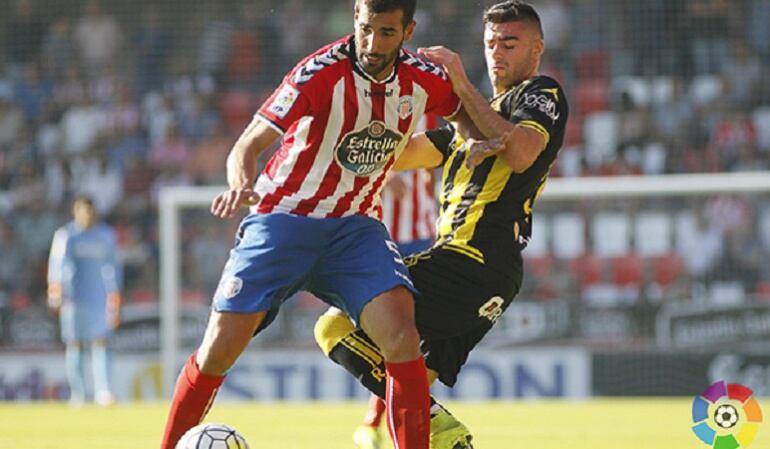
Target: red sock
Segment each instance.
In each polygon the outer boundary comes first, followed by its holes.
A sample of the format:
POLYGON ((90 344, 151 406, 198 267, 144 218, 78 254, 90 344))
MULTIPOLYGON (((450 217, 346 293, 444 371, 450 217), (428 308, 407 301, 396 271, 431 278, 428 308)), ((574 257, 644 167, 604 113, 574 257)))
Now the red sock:
POLYGON ((381 420, 386 407, 384 401, 376 395, 372 394, 369 401, 367 413, 364 419, 364 425, 376 428, 380 426, 381 420))
POLYGON ((422 356, 416 360, 400 363, 385 363, 387 375, 386 384, 386 393, 387 419, 389 431, 394 444, 394 449, 429 449, 430 411, 429 388, 424 360, 422 356))
POLYGON ((164 436, 161 445, 161 449, 173 449, 179 440, 186 431, 200 423, 207 413, 225 376, 212 376, 201 373, 195 360, 197 353, 193 353, 185 365, 177 380, 166 425, 164 436))

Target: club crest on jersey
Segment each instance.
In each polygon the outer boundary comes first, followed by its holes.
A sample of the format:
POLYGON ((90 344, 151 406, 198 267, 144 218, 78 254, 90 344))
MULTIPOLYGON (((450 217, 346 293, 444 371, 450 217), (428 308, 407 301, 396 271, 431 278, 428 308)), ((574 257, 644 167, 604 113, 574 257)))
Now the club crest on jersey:
POLYGON ((352 131, 345 135, 338 145, 335 151, 335 159, 341 167, 357 176, 367 176, 381 169, 392 156, 403 139, 403 135, 396 131, 387 128, 386 124, 381 121, 372 121, 365 127, 352 131))
POLYGON ((225 281, 221 286, 222 290, 222 296, 227 299, 230 299, 236 296, 241 291, 243 286, 243 282, 241 278, 234 276, 232 276, 225 281))
POLYGON ((400 119, 404 120, 411 116, 413 111, 413 97, 409 95, 399 97, 398 111, 400 119))
POLYGON ((479 309, 479 317, 483 317, 489 319, 492 323, 496 322, 498 318, 503 314, 503 308, 504 300, 499 296, 495 296, 489 300, 483 305, 479 309))

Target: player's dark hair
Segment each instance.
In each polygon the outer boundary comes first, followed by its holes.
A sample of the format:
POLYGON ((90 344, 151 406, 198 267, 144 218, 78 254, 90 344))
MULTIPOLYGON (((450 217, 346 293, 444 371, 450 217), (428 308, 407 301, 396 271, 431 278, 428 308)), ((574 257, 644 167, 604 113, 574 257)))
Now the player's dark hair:
POLYGON ((542 24, 539 16, 534 7, 524 2, 517 0, 507 0, 490 6, 484 13, 483 20, 485 25, 490 23, 497 24, 520 21, 524 22, 528 22, 536 26, 541 38, 543 37, 542 24))
POLYGON ((356 5, 365 4, 371 12, 378 13, 388 12, 397 10, 401 10, 403 13, 403 26, 405 27, 413 21, 416 8, 416 0, 356 0, 356 5))
POLYGON ((72 204, 73 206, 77 204, 83 204, 92 208, 94 208, 94 201, 90 196, 83 194, 79 194, 74 197, 72 204))

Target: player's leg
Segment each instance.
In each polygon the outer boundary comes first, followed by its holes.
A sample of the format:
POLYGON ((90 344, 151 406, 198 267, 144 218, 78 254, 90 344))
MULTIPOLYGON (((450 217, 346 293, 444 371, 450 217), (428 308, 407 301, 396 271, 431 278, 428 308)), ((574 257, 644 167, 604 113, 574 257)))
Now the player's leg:
POLYGON ((213 402, 215 396, 225 377, 226 373, 246 347, 257 328, 266 316, 267 312, 245 313, 237 313, 212 311, 209 320, 203 340, 198 349, 187 360, 177 380, 161 446, 162 449, 172 449, 187 430, 201 422, 213 402))
POLYGON ((366 414, 363 423, 356 428, 353 434, 353 441, 359 449, 380 449, 382 446, 382 439, 379 430, 380 424, 386 408, 385 402, 375 394, 371 394, 369 400, 366 414))
POLYGON ((70 391, 70 396, 69 400, 71 405, 76 406, 82 405, 85 399, 84 363, 81 343, 77 341, 68 341, 65 347, 65 361, 66 373, 70 391))
POLYGON ((110 354, 106 339, 95 339, 91 345, 91 352, 92 372, 94 387, 94 398, 96 403, 104 406, 113 404, 115 400, 110 381, 110 354))
MULTIPOLYGON (((311 231, 302 226, 297 227, 303 220, 298 217, 283 215, 254 215, 246 218, 238 233, 238 240, 223 271, 222 279, 214 296, 213 307, 202 343, 186 362, 177 380, 161 447, 165 449, 171 449, 186 431, 200 422, 207 412, 227 372, 235 362, 256 332, 266 327, 275 317, 282 302, 300 287, 305 274, 315 260, 307 248, 297 246, 304 242, 296 236, 311 235, 311 231)), ((318 238, 318 242, 323 245, 322 239, 318 238)))
POLYGON ((401 449, 428 448, 429 399, 427 377, 419 347, 419 338, 414 323, 413 298, 408 288, 413 288, 395 244, 390 240, 384 225, 376 220, 358 215, 337 220, 335 235, 326 252, 319 262, 310 285, 312 292, 325 301, 342 309, 363 328, 380 348, 385 369, 381 376, 385 379, 385 395, 388 411, 388 422, 395 445, 401 449))
MULTIPOLYGON (((372 398, 377 400, 370 401, 370 410, 364 423, 355 429, 353 438, 359 449, 378 448, 378 434, 375 429, 378 403, 382 403, 385 391, 385 369, 383 357, 374 343, 363 330, 355 328, 348 317, 339 309, 331 308, 318 319, 314 331, 316 340, 323 351, 330 359, 346 369, 374 394, 372 398)), ((471 435, 468 429, 431 396, 430 401, 430 447, 434 449, 457 449, 470 448, 471 435)), ((438 377, 438 373, 428 368, 428 379, 430 384, 438 377)))
MULTIPOLYGON (((380 349, 363 330, 356 328, 345 313, 336 307, 331 307, 322 315, 318 319, 315 325, 314 336, 317 343, 328 358, 344 368, 360 381, 362 385, 380 399, 385 400, 385 369, 384 358, 380 349)), ((435 371, 427 369, 429 385, 439 376, 435 371)), ((436 402, 431 396, 431 405, 436 402)))
POLYGON ((85 383, 85 371, 83 351, 88 322, 78 314, 78 308, 72 301, 65 301, 60 311, 59 317, 61 336, 62 340, 65 344, 65 369, 70 391, 70 404, 74 406, 79 406, 83 404, 86 398, 85 383))
POLYGON ((422 448, 427 449, 429 445, 430 405, 427 374, 424 360, 419 348, 420 337, 414 324, 414 303, 410 292, 403 285, 380 294, 365 305, 360 315, 360 325, 382 351, 385 361, 386 386, 385 397, 389 430, 396 447, 405 449, 422 448))

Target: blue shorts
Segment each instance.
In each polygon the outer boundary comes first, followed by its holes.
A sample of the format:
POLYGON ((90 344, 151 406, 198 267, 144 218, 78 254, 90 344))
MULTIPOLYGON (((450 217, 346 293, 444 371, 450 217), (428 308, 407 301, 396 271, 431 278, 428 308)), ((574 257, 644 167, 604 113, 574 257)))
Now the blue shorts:
POLYGON ((275 317, 282 303, 296 292, 302 290, 310 292, 325 302, 343 310, 357 323, 363 307, 376 296, 401 284, 414 292, 414 287, 395 243, 391 241, 385 226, 377 220, 362 216, 323 219, 285 214, 251 214, 243 220, 237 233, 235 246, 232 250, 213 300, 213 309, 222 312, 269 312, 259 329, 264 329, 275 317))
POLYGON ((415 240, 407 242, 402 242, 398 243, 399 252, 405 256, 412 255, 426 250, 432 247, 432 246, 435 241, 434 239, 422 239, 420 240, 415 240))

